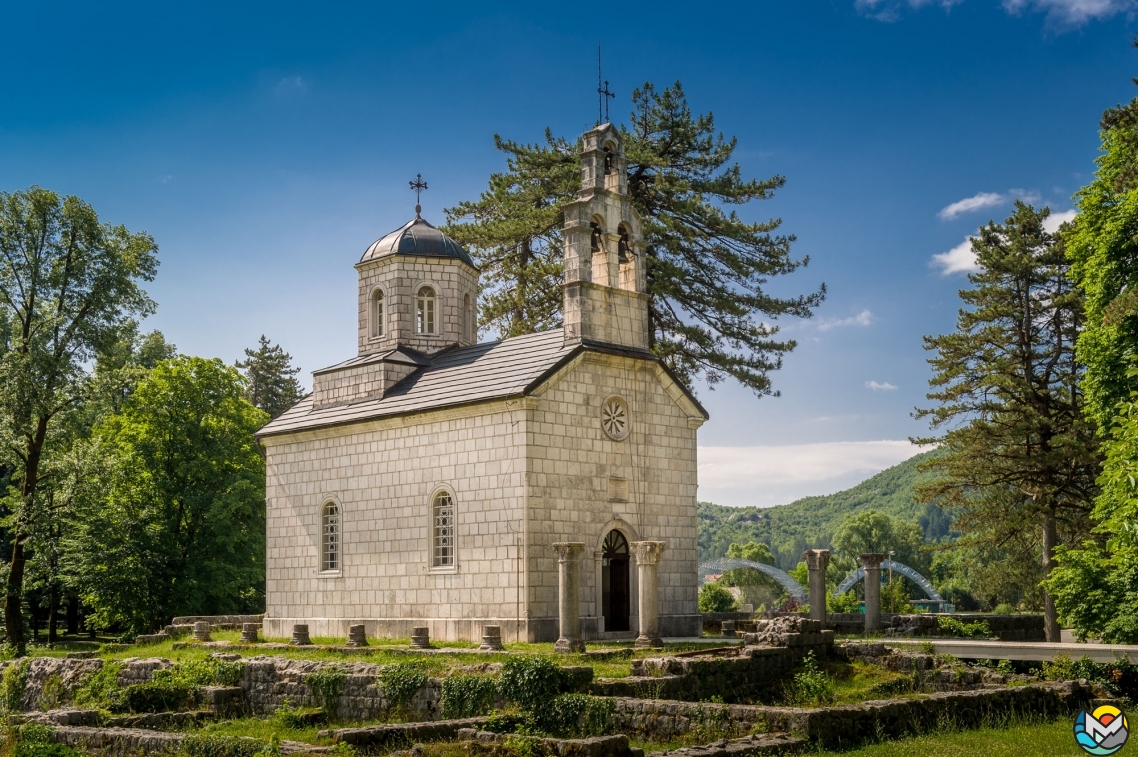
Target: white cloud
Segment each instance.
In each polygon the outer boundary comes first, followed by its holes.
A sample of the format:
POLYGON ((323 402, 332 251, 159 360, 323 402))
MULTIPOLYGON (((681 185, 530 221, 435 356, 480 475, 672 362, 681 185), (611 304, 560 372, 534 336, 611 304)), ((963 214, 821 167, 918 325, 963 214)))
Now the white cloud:
MULTIPOLYGON (((1001 0, 1001 6, 1007 12, 1016 16, 1028 11, 1045 13, 1049 26, 1063 28, 1077 27, 1094 20, 1100 20, 1124 13, 1131 14, 1138 8, 1138 0, 1001 0)), ((854 0, 854 7, 860 13, 874 19, 885 22, 895 22, 906 8, 917 9, 929 5, 938 5, 947 11, 964 0, 854 0)))
POLYGON ((979 193, 974 196, 957 201, 943 208, 937 215, 942 219, 952 219, 963 213, 969 212, 1002 204, 1005 200, 1004 195, 999 193, 979 193))
POLYGON ((1065 211, 1057 212, 1052 212, 1050 216, 1043 222, 1043 226, 1046 231, 1053 234, 1058 231, 1060 226, 1066 222, 1072 221, 1078 213, 1073 209, 1065 211))
POLYGON ((942 268, 942 275, 964 272, 970 272, 978 270, 975 254, 972 250, 972 238, 971 237, 945 253, 933 255, 929 265, 942 268))
POLYGON ((897 389, 897 386, 887 382, 879 382, 875 380, 865 382, 865 388, 874 391, 893 391, 897 389))
POLYGON ((1002 6, 1008 13, 1019 14, 1026 10, 1046 13, 1048 22, 1055 25, 1066 26, 1081 26, 1090 21, 1108 18, 1121 13, 1132 13, 1138 4, 1133 0, 1003 0, 1002 6))
POLYGON ((900 11, 906 7, 917 9, 925 5, 936 4, 947 10, 964 0, 855 0, 855 9, 864 14, 874 19, 886 22, 892 22, 899 18, 900 11))
POLYGON ((1040 193, 1022 189, 1011 189, 1004 193, 981 192, 975 195, 950 204, 938 212, 938 217, 944 220, 951 220, 962 214, 1008 203, 1016 199, 1029 203, 1037 203, 1040 199, 1040 193))
POLYGON ((787 503, 804 496, 828 494, 847 488, 882 470, 897 464, 922 451, 907 441, 883 440, 863 442, 841 442, 772 446, 732 447, 700 447, 698 451, 699 469, 699 500, 734 506, 757 505, 762 507, 787 503))
POLYGON ((819 331, 826 331, 835 328, 853 326, 858 326, 863 327, 871 325, 875 320, 874 316, 867 308, 857 314, 843 319, 823 319, 818 322, 817 327, 819 331))
MULTIPOLYGON (((930 261, 931 266, 941 268, 942 275, 950 275, 954 273, 965 273, 979 270, 972 247, 972 238, 971 236, 947 252, 933 255, 930 261)), ((1057 232, 1062 223, 1073 220, 1077 212, 1073 210, 1054 212, 1043 222, 1044 229, 1051 234, 1057 232)))

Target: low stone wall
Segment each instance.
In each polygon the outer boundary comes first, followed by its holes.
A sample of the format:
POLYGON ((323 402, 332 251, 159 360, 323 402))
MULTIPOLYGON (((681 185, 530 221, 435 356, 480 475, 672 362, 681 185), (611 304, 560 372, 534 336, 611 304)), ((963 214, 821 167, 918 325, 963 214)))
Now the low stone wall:
POLYGON ((333 744, 344 743, 360 749, 375 749, 420 742, 451 740, 457 736, 460 729, 477 728, 488 721, 489 717, 474 717, 423 723, 413 723, 391 724, 353 728, 343 728, 320 730, 317 735, 320 739, 329 738, 333 744))
MULTIPOLYGON (((629 745, 628 737, 622 733, 618 735, 593 737, 582 739, 561 739, 545 738, 541 740, 548 753, 562 757, 644 757, 644 750, 629 745)), ((509 737, 501 734, 471 729, 460 729, 457 735, 460 740, 489 745, 503 744, 509 737)))
POLYGON ((606 696, 643 697, 697 701, 719 697, 728 702, 747 698, 766 691, 772 683, 789 675, 807 655, 826 656, 833 643, 833 631, 818 631, 821 622, 798 618, 784 618, 759 622, 760 632, 745 635, 747 646, 695 652, 674 656, 633 660, 630 678, 600 679, 589 686, 592 694, 606 696), (758 642, 765 646, 751 646, 758 642))
MULTIPOLYGON (((317 707, 323 704, 318 695, 303 681, 306 675, 330 667, 338 668, 346 673, 342 692, 337 702, 337 716, 347 719, 379 719, 389 714, 391 704, 385 697, 379 677, 381 666, 365 663, 329 663, 260 656, 245 659, 239 687, 204 687, 201 692, 208 704, 220 712, 231 712, 239 708, 260 715, 271 714, 287 700, 293 707, 317 707)), ((66 692, 72 694, 88 675, 102 669, 104 661, 100 659, 75 660, 51 658, 33 658, 28 664, 26 683, 20 709, 26 712, 41 709, 44 685, 54 676, 58 676, 66 692)), ((423 721, 437 720, 442 681, 429 678, 427 683, 405 706, 410 716, 423 721)), ((173 667, 171 660, 162 658, 125 660, 117 678, 119 686, 148 682, 155 670, 173 667)), ((0 662, 0 671, 18 662, 0 662)), ((592 668, 581 668, 577 673, 590 672, 592 668)), ((582 681, 579 687, 584 688, 588 682, 582 681)))
POLYGON ((992 635, 1002 641, 1045 641, 1044 619, 1042 615, 995 615, 979 613, 969 614, 950 614, 928 613, 922 614, 893 616, 889 624, 891 633, 898 636, 943 636, 939 629, 939 619, 943 617, 951 618, 966 624, 980 622, 987 623, 992 635))
POLYGON ((187 626, 191 628, 197 622, 209 622, 211 627, 226 626, 233 626, 239 629, 243 623, 262 623, 265 617, 265 613, 248 615, 223 615, 201 616, 181 616, 173 618, 170 625, 177 626, 187 626))
POLYGON ((116 755, 130 755, 144 753, 174 753, 187 735, 180 733, 165 732, 140 729, 88 727, 84 726, 63 726, 53 728, 53 737, 56 743, 67 745, 85 754, 116 755))
POLYGON ((1032 684, 1019 687, 930 694, 911 699, 872 701, 854 705, 818 708, 795 708, 716 704, 622 698, 616 698, 616 730, 652 739, 676 738, 698 728, 713 726, 727 733, 745 733, 759 723, 765 731, 795 734, 828 747, 857 744, 870 739, 900 737, 934 730, 941 727, 976 728, 987 722, 997 723, 1014 716, 1028 714, 1034 717, 1054 717, 1078 711, 1091 703, 1094 697, 1090 684, 1081 681, 1032 684))
POLYGON ((760 734, 729 740, 721 740, 711 744, 654 752, 651 757, 760 757, 768 755, 778 755, 801 752, 808 745, 805 739, 784 734, 760 734))

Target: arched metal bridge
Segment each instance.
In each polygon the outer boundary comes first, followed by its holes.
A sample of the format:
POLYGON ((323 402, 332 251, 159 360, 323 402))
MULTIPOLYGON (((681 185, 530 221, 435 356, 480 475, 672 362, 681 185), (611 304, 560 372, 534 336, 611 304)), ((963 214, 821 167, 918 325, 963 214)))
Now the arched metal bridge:
MULTIPOLYGON (((884 573, 890 569, 908 578, 920 587, 928 599, 939 602, 944 601, 928 579, 911 567, 898 562, 887 559, 881 563, 881 569, 884 573)), ((859 566, 856 570, 847 575, 834 591, 834 596, 839 596, 850 590, 858 582, 865 578, 865 569, 859 566)))
POLYGON ((720 557, 698 564, 699 585, 709 582, 708 575, 722 574, 726 571, 743 568, 751 568, 759 571, 771 577, 798 602, 803 604, 808 602, 808 593, 795 579, 785 572, 775 567, 741 558, 727 557, 720 557))

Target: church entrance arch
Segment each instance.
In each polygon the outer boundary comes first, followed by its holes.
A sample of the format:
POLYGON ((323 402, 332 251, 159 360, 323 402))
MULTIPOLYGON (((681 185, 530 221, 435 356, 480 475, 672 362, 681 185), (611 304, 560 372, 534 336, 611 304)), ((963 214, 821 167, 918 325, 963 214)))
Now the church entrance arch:
POLYGON ((619 530, 613 529, 606 535, 602 548, 601 582, 602 586, 602 611, 605 631, 628 631, 631 605, 630 576, 630 552, 627 539, 619 530))

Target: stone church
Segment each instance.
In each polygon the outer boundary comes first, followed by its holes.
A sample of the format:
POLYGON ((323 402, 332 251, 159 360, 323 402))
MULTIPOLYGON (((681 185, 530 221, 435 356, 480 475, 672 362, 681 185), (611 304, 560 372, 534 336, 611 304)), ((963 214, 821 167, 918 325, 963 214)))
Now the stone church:
POLYGON ((691 393, 650 353, 644 245, 640 220, 628 197, 626 162, 618 130, 608 123, 584 134, 581 190, 564 211, 564 326, 557 330, 477 344, 478 270, 465 249, 419 216, 372 244, 355 266, 358 272, 358 356, 313 373, 313 393, 258 432, 267 458, 267 637, 289 637, 293 624, 307 623, 313 636, 346 636, 350 624, 364 624, 369 637, 408 637, 413 626, 428 626, 435 640, 477 640, 484 625, 500 625, 504 641, 551 641, 558 638, 558 557, 554 543, 584 542, 579 578, 581 631, 586 639, 633 637, 638 629, 637 569, 629 545, 645 539, 665 543, 656 571, 660 635, 697 636, 703 626, 697 607, 697 430, 708 417, 691 393))

